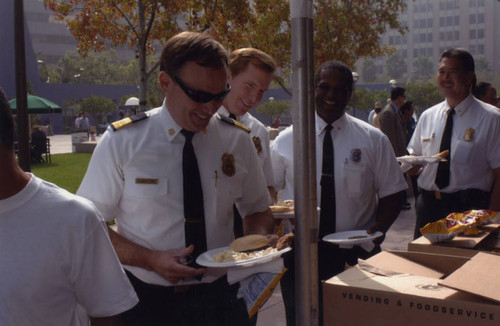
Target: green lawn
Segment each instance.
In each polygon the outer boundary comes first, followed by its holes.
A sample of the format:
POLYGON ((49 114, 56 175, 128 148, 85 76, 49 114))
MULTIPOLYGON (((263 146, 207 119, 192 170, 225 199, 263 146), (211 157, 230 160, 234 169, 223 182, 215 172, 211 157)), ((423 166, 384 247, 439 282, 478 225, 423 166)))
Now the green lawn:
POLYGON ((69 154, 56 154, 52 155, 52 163, 46 164, 35 164, 31 166, 32 173, 45 180, 53 183, 73 193, 76 193, 86 171, 92 154, 86 153, 71 153, 69 154))

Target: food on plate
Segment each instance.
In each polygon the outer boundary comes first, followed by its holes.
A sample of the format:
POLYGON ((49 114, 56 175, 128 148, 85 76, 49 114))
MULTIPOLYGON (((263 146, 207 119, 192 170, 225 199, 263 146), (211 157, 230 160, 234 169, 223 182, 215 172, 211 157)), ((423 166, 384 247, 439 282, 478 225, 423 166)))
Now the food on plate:
POLYGON ((229 247, 232 250, 238 252, 246 252, 250 251, 259 250, 270 246, 269 240, 266 236, 257 234, 253 234, 238 238, 232 241, 229 247))
POLYGON ((433 155, 433 157, 448 158, 449 154, 449 150, 446 150, 437 154, 433 155))
POLYGON ((295 209, 286 206, 274 205, 272 206, 270 206, 271 211, 273 214, 278 213, 284 213, 293 212, 294 210, 295 209))
POLYGON ((283 201, 279 201, 275 204, 277 205, 270 206, 271 212, 274 213, 284 213, 293 212, 294 210, 294 201, 292 200, 287 200, 283 201))
POLYGON ((352 236, 348 237, 348 240, 359 239, 363 239, 368 237, 364 235, 358 235, 356 236, 352 236))
POLYGON ((248 235, 235 239, 230 245, 228 250, 225 250, 213 256, 213 261, 218 263, 238 261, 243 261, 255 258, 263 257, 267 255, 275 253, 290 246, 294 238, 294 233, 288 233, 279 239, 275 247, 271 247, 269 240, 265 235, 248 235))

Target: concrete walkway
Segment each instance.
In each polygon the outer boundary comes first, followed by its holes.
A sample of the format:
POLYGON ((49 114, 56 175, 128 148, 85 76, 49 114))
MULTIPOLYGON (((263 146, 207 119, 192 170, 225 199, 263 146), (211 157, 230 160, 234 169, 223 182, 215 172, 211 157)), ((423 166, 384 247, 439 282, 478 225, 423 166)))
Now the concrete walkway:
MULTIPOLYGON (((382 244, 382 250, 407 250, 407 243, 413 239, 413 231, 416 217, 414 207, 414 197, 409 198, 412 205, 411 210, 402 211, 397 219, 388 232, 385 240, 382 244)), ((286 326, 286 320, 284 307, 279 284, 273 294, 260 310, 258 315, 257 326, 286 326)), ((55 135, 49 137, 51 142, 51 154, 72 153, 71 135, 55 135)))

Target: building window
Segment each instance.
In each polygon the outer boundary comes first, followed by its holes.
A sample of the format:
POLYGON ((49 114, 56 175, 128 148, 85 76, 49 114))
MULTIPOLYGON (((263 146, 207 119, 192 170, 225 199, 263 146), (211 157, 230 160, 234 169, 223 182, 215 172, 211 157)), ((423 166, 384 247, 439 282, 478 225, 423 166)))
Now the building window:
POLYGON ((397 45, 401 44, 401 36, 399 35, 398 34, 395 38, 395 44, 397 45))
POLYGON ((427 51, 427 55, 428 57, 432 57, 433 53, 433 49, 432 48, 428 48, 427 51))
POLYGON ((415 19, 414 22, 414 28, 419 28, 420 27, 419 24, 419 20, 415 19))
POLYGON ((433 22, 432 18, 428 18, 427 21, 427 27, 432 28, 433 26, 433 22))
POLYGON ((477 32, 477 38, 480 39, 484 39, 485 33, 484 29, 479 29, 477 32))
POLYGON ((470 17, 470 24, 476 24, 476 16, 475 14, 471 14, 470 17))
POLYGON ((454 25, 457 26, 460 24, 459 16, 454 16, 453 20, 454 18, 454 25))
POLYGON ((452 26, 453 24, 453 18, 452 16, 448 16, 447 18, 446 16, 446 26, 452 26))
POLYGON ((477 54, 482 55, 484 55, 485 51, 484 46, 483 44, 478 44, 477 49, 477 54))
POLYGON ((445 35, 444 32, 440 32, 439 36, 439 40, 442 41, 446 40, 445 39, 445 35))
POLYGON ((478 24, 484 23, 485 18, 484 13, 479 13, 477 19, 478 24))
POLYGON ((454 40, 459 40, 460 36, 459 35, 459 31, 454 31, 453 35, 454 33, 454 40))
POLYGON ((469 38, 472 39, 476 39, 476 30, 470 30, 470 33, 469 38))
POLYGON ((448 31, 447 33, 446 31, 446 40, 449 41, 453 40, 453 33, 452 31, 448 31))
POLYGON ((432 33, 428 33, 427 36, 427 42, 433 42, 433 35, 432 33))
POLYGON ((418 57, 418 49, 414 49, 413 52, 413 57, 416 58, 418 57))
POLYGON ((445 26, 445 17, 440 17, 440 25, 438 26, 443 27, 445 26))
POLYGON ((485 1, 483 0, 477 0, 477 3, 478 7, 484 7, 485 5, 485 1))
POLYGON ((470 45, 470 51, 472 55, 475 55, 476 53, 476 45, 470 45))
POLYGON ((389 45, 393 45, 394 43, 394 37, 393 36, 389 36, 389 45))

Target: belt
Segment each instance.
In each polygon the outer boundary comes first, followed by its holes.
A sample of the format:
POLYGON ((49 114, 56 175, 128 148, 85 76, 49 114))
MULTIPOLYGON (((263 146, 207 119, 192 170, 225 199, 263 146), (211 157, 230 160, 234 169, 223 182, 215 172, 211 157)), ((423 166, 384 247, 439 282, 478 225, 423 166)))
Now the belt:
POLYGON ((455 192, 451 193, 447 193, 441 192, 437 190, 430 191, 420 188, 420 193, 425 197, 433 197, 438 200, 448 201, 459 200, 473 196, 476 198, 483 196, 488 196, 489 193, 478 189, 470 189, 462 190, 455 192))

